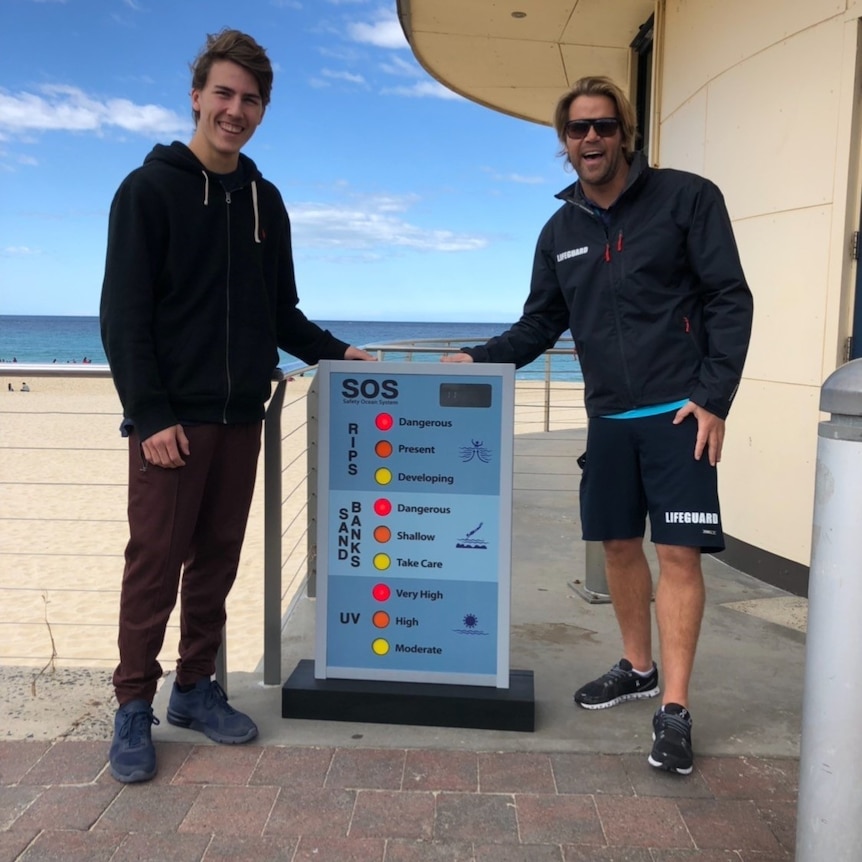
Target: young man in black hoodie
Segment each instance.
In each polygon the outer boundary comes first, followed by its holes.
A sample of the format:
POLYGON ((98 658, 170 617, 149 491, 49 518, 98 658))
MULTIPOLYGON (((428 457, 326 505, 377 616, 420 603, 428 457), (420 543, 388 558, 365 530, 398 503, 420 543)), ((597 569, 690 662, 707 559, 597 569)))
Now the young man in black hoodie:
POLYGON ((253 720, 229 706, 225 693, 212 678, 225 619, 225 601, 235 578, 253 492, 263 416, 280 347, 312 365, 322 359, 374 359, 310 322, 298 307, 288 216, 278 191, 241 152, 261 122, 270 99, 273 71, 266 53, 251 37, 231 29, 210 36, 192 67, 191 101, 196 127, 189 145, 156 146, 142 165, 123 181, 112 202, 100 313, 102 338, 124 414, 123 433, 129 437, 129 539, 120 600, 119 663, 112 677, 119 705, 109 757, 113 777, 125 783, 149 780, 157 771, 151 735, 152 703, 162 671, 157 659, 182 578, 179 659, 167 713, 169 723, 197 730, 219 743, 244 743, 258 735, 253 720))
POLYGON ((565 157, 579 180, 556 196, 564 202, 543 228, 537 243, 530 291, 521 319, 509 330, 486 343, 449 356, 446 361, 486 361, 528 364, 570 328, 584 375, 588 433, 580 500, 583 539, 604 542, 608 586, 622 636, 623 658, 605 674, 575 691, 574 702, 587 709, 598 710, 661 693, 651 640, 651 573, 642 547, 648 513, 660 569, 655 602, 665 686, 663 703, 653 718, 654 742, 649 761, 654 767, 684 775, 693 771, 689 686, 704 606, 701 553, 724 549, 718 502, 716 465, 720 459, 727 415, 740 380, 751 332, 752 302, 721 193, 713 183, 689 172, 650 169, 642 153, 635 152, 636 116, 630 101, 612 80, 591 76, 578 81, 558 102, 553 122, 565 157))

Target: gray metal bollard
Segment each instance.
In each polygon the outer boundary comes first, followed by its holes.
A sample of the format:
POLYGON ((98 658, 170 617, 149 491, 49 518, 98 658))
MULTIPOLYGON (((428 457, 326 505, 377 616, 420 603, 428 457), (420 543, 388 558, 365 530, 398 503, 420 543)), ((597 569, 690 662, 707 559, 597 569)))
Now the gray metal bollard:
POLYGON ((862 859, 862 795, 859 791, 859 777, 862 773, 862 688, 855 676, 862 651, 862 471, 862 358, 838 368, 822 385, 820 409, 832 418, 819 424, 817 454, 802 725, 796 852, 797 862, 862 859))
POLYGON ((576 591, 581 597, 591 604, 610 603, 611 599, 605 573, 605 562, 602 542, 594 541, 585 541, 585 576, 583 582, 577 581, 570 582, 570 587, 576 591))

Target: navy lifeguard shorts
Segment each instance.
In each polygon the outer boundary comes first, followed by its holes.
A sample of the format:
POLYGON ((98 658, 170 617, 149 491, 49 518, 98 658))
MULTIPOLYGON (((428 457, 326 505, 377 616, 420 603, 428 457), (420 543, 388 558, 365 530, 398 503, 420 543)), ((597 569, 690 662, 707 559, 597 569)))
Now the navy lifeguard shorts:
POLYGON ((587 444, 580 487, 580 511, 584 541, 599 541, 644 537, 647 513, 650 519, 651 541, 658 544, 697 547, 709 554, 725 548, 719 508, 716 468, 711 466, 705 451, 699 461, 694 458, 698 422, 692 414, 678 425, 672 425, 676 410, 656 415, 627 419, 591 418, 588 425, 587 444))

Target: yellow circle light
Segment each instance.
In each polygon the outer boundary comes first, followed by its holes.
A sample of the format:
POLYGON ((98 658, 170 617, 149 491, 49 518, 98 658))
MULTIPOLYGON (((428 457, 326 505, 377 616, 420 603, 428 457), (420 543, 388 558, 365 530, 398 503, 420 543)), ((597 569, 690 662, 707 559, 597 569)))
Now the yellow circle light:
POLYGON ((390 649, 390 645, 388 641, 382 638, 377 638, 372 643, 372 650, 376 655, 383 656, 387 654, 390 649))
POLYGON ((381 553, 374 556, 373 561, 374 567, 379 570, 385 570, 389 568, 391 564, 391 558, 386 554, 381 553))
POLYGON ((380 468, 375 471, 375 481, 381 485, 388 485, 392 480, 392 472, 387 468, 380 468))

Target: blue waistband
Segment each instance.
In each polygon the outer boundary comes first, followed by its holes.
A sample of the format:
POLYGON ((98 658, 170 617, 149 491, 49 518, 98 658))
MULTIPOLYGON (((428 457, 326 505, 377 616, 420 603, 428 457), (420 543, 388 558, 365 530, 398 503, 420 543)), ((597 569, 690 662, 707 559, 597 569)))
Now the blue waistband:
POLYGON ((627 411, 622 413, 607 415, 599 418, 622 419, 629 419, 650 416, 672 411, 676 411, 688 403, 689 399, 683 399, 678 401, 652 405, 627 411))

